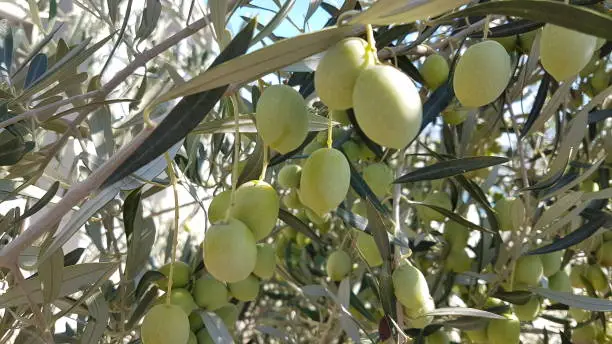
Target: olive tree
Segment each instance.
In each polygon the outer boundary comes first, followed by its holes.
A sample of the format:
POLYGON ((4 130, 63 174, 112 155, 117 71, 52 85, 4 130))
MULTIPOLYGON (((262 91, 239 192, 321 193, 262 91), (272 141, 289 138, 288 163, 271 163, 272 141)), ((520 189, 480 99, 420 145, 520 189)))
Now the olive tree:
POLYGON ((193 2, 112 0, 62 2, 41 0, 13 3, 26 9, 24 21, 0 20, 0 266, 2 277, 0 342, 5 343, 344 343, 612 343, 610 268, 612 264, 611 206, 612 94, 611 77, 612 19, 607 1, 504 0, 483 2, 462 0, 396 1, 221 1, 193 2))

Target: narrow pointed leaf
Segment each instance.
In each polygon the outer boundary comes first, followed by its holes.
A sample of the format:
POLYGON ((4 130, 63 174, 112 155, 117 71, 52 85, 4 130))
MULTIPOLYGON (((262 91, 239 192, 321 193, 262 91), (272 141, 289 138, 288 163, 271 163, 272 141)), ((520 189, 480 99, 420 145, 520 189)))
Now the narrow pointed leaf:
POLYGON ((403 183, 427 180, 434 180, 453 176, 476 170, 493 166, 505 163, 509 161, 509 159, 504 157, 495 157, 484 156, 480 157, 472 157, 447 160, 436 163, 416 170, 398 178, 394 183, 403 183))
POLYGON ((52 184, 44 195, 31 207, 25 210, 21 218, 24 219, 36 213, 44 207, 48 203, 53 199, 59 188, 59 181, 57 181, 52 184))
MULTIPOLYGON (((125 163, 121 166, 105 181, 104 187, 122 179, 159 156, 183 138, 201 122, 223 95, 228 85, 222 85, 217 88, 188 96, 182 99, 162 121, 153 132, 125 163)), ((211 68, 235 57, 245 53, 251 40, 256 21, 254 20, 244 28, 214 61, 211 68)))
POLYGON ((279 219, 284 222, 291 227, 313 240, 319 243, 322 243, 322 239, 309 227, 291 213, 284 209, 279 209, 279 219))
POLYGON ((591 236, 601 227, 606 223, 606 217, 601 217, 590 220, 574 231, 560 239, 557 240, 552 243, 526 253, 526 255, 531 255, 544 254, 566 249, 579 243, 587 239, 591 236))
POLYGON ((439 308, 423 315, 424 316, 461 316, 476 317, 494 319, 505 319, 504 317, 497 314, 481 310, 471 308, 455 307, 445 307, 443 308, 439 308))
POLYGON ((568 306, 598 312, 612 312, 612 300, 610 300, 595 298, 564 292, 555 291, 545 288, 536 288, 534 291, 540 295, 553 301, 555 301, 568 306))

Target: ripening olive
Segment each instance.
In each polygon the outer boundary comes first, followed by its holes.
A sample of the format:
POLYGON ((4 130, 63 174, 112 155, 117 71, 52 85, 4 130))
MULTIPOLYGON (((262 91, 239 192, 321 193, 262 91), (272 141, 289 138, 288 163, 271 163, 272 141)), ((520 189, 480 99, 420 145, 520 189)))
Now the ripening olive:
POLYGON ((447 60, 442 56, 438 54, 432 54, 425 59, 424 63, 420 67, 419 71, 425 82, 425 85, 432 91, 436 89, 447 81, 449 73, 449 66, 447 60))
POLYGON ((288 85, 274 85, 265 89, 262 93, 257 104, 255 117, 257 130, 264 142, 272 148, 283 154, 290 152, 300 146, 308 134, 308 124, 309 120, 308 109, 302 95, 288 85))
POLYGON ((350 166, 344 155, 340 151, 330 148, 322 148, 311 154, 304 164, 301 176, 299 194, 301 202, 320 216, 336 208, 344 199, 348 192, 350 184, 350 166))
POLYGON ((352 268, 352 264, 350 256, 346 252, 342 250, 336 250, 330 254, 327 260, 326 265, 327 276, 328 275, 332 281, 340 281, 350 274, 352 268))
POLYGON ((361 254, 368 265, 372 267, 377 267, 383 264, 382 258, 375 241, 373 237, 365 232, 359 231, 357 237, 356 244, 357 248, 361 254))
POLYGON ((528 256, 521 256, 518 260, 517 258, 514 274, 515 278, 515 282, 519 283, 523 283, 530 286, 535 286, 539 284, 540 280, 543 276, 543 266, 540 257, 536 255, 530 255, 528 256))
MULTIPOLYGON (((191 274, 191 269, 189 265, 181 261, 177 261, 172 264, 174 265, 172 283, 173 288, 178 288, 185 287, 189 282, 191 274)), ((157 282, 158 287, 163 290, 167 290, 168 284, 168 279, 170 272, 170 266, 172 263, 168 263, 159 268, 159 272, 166 276, 166 278, 158 281, 157 282)))
POLYGON ((404 263, 398 267, 393 271, 392 278, 394 290, 394 293, 400 303, 410 310, 414 310, 422 308, 428 300, 431 300, 431 296, 429 292, 427 281, 421 271, 409 263, 404 263))
POLYGON ((361 73, 355 85, 353 93, 354 112, 357 123, 367 137, 379 144, 390 148, 401 149, 405 147, 414 140, 420 131, 422 118, 422 105, 418 91, 410 78, 396 68, 386 65, 378 65, 369 68, 361 73))
POLYGON ((192 292, 194 296, 195 302, 201 308, 213 311, 227 304, 229 297, 226 285, 212 277, 207 275, 200 278, 195 282, 192 292))
POLYGON ((265 280, 271 278, 274 273, 276 266, 276 258, 275 254, 276 248, 271 244, 263 243, 257 245, 257 258, 255 268, 253 274, 260 278, 265 280))
POLYGON ((394 179, 393 172, 385 163, 374 163, 365 167, 362 172, 363 178, 373 192, 378 198, 382 198, 390 191, 391 185, 394 179))
POLYGON ((174 305, 160 304, 152 307, 145 315, 141 327, 141 341, 145 344, 188 343, 190 330, 188 317, 181 307, 174 305))
POLYGON ((366 68, 374 63, 371 54, 366 51, 367 43, 365 40, 358 38, 346 38, 335 45, 325 52, 317 67, 314 77, 314 84, 317 94, 320 98, 330 109, 337 110, 345 110, 353 107, 353 90, 360 73, 366 68))
POLYGON ((231 283, 228 283, 228 285, 231 295, 237 299, 244 302, 251 301, 255 300, 259 293, 260 285, 260 281, 256 276, 250 275, 243 280, 231 283))
POLYGON ((212 276, 221 281, 228 282, 236 282, 244 279, 249 276, 254 269, 256 262, 257 251, 256 244, 253 234, 244 223, 234 218, 230 218, 227 223, 220 223, 211 226, 205 234, 203 259, 207 269, 212 276))
POLYGON ((453 87, 457 98, 463 106, 470 107, 479 107, 492 102, 500 96, 506 87, 510 79, 511 74, 510 57, 502 45, 494 41, 488 40, 473 45, 467 49, 459 59, 454 73, 453 82, 453 87))
POLYGON ((574 77, 586 66, 593 55, 596 45, 596 37, 563 27, 550 24, 546 24, 543 29, 540 41, 540 58, 543 68, 558 81, 564 81, 570 77, 574 77))
POLYGON ((278 182, 281 187, 289 189, 290 188, 295 188, 299 187, 299 183, 301 174, 301 166, 294 164, 287 164, 281 168, 278 174, 278 182))

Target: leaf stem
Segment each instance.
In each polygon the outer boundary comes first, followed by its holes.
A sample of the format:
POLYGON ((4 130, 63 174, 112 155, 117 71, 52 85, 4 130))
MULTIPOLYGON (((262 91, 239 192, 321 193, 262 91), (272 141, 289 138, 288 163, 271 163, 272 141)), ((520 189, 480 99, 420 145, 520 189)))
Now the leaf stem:
POLYGON ((240 156, 240 140, 238 106, 237 101, 233 95, 230 100, 232 107, 233 114, 235 122, 234 143, 233 168, 232 166, 232 184, 230 200, 230 207, 226 211, 225 221, 229 220, 229 210, 234 206, 235 202, 235 195, 237 186, 238 178, 238 164, 240 156))
POLYGON ((259 180, 262 181, 264 180, 266 175, 268 163, 268 159, 269 153, 268 151, 269 147, 264 142, 263 147, 263 156, 262 160, 263 160, 262 164, 262 168, 260 176, 259 175, 259 180))
POLYGON ((164 155, 167 165, 168 169, 167 170, 169 175, 173 190, 175 208, 174 213, 173 239, 172 246, 171 261, 168 279, 168 285, 165 303, 167 305, 171 305, 171 294, 173 281, 174 267, 176 259, 176 252, 178 244, 179 214, 179 208, 177 184, 177 179, 173 167, 173 163, 171 157, 167 151, 164 155))
POLYGON ((328 124, 327 143, 327 148, 332 148, 333 140, 333 123, 332 116, 333 118, 332 111, 329 111, 328 114, 328 124))

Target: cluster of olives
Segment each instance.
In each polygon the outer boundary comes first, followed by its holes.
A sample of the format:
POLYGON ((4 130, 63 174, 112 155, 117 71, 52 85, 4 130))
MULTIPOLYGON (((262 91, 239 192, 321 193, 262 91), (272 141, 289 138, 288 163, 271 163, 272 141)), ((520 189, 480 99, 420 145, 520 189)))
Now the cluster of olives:
POLYGON ((154 305, 145 315, 141 328, 141 339, 144 344, 182 343, 191 344, 210 344, 214 343, 201 318, 200 311, 208 311, 215 312, 229 329, 233 329, 238 318, 239 311, 236 305, 230 302, 232 296, 240 300, 257 292, 258 286, 247 285, 241 282, 234 284, 226 284, 207 274, 202 275, 196 279, 192 274, 190 266, 183 262, 179 261, 164 265, 158 270, 167 277, 157 282, 158 287, 167 293, 159 296, 154 305), (169 304, 167 300, 168 278, 171 264, 173 266, 172 287, 169 297, 169 304))

